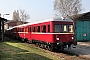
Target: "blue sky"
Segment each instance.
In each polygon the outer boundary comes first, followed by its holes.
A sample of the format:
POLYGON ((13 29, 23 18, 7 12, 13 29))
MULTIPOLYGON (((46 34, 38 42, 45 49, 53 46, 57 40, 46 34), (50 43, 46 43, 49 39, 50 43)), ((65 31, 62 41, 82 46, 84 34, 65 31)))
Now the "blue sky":
MULTIPOLYGON (((9 13, 11 15, 6 15, 8 16, 4 15, 4 18, 11 20, 12 18, 12 14, 14 10, 18 10, 20 8, 26 10, 26 11, 30 16, 31 18, 27 21, 29 22, 33 22, 39 20, 50 18, 54 17, 53 3, 54 0, 0 0, 0 12, 2 15, 3 17, 3 14, 9 13)), ((90 0, 82 0, 83 10, 83 12, 90 11, 90 7, 89 6, 90 4, 90 0)))

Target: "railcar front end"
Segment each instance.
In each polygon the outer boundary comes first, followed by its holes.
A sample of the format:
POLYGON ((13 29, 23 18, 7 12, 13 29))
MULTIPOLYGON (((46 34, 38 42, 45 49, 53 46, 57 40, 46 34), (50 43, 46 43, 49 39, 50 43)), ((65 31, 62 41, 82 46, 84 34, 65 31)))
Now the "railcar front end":
POLYGON ((54 46, 57 46, 55 47, 63 49, 66 48, 70 48, 72 44, 73 45, 77 45, 77 43, 74 38, 73 25, 73 24, 74 23, 70 22, 65 23, 67 22, 62 22, 62 24, 59 24, 59 21, 58 24, 54 24, 54 28, 53 32, 55 33, 53 33, 54 37, 53 35, 55 44, 54 46))

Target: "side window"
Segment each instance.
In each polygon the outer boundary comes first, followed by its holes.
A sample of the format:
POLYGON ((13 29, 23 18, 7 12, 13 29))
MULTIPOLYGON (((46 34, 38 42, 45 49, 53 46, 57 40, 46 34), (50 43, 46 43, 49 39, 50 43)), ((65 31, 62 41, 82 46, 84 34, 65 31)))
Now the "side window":
POLYGON ((50 32, 50 25, 48 25, 48 32, 50 32))
POLYGON ((68 32, 68 25, 63 25, 63 32, 68 32))
POLYGON ((32 27, 32 32, 35 32, 35 27, 32 27))
POLYGON ((28 32, 31 32, 31 27, 27 28, 29 29, 28 32))
POLYGON ((73 25, 69 25, 69 32, 72 33, 73 31, 73 25))
POLYGON ((20 28, 20 32, 22 32, 22 28, 20 28))
POLYGON ((20 28, 20 32, 22 32, 22 28, 20 28))
POLYGON ((24 26, 24 31, 25 33, 25 29, 26 29, 24 26))
POLYGON ((62 32, 62 25, 54 25, 54 31, 55 33, 59 33, 62 32))
POLYGON ((24 32, 24 28, 22 28, 22 32, 24 32))
POLYGON ((67 29, 66 25, 62 26, 64 27, 64 32, 68 30, 67 29))
POLYGON ((18 28, 16 29, 17 31, 18 33, 18 28))
POLYGON ((18 28, 18 32, 20 32, 20 28, 18 28))
POLYGON ((32 28, 34 29, 33 32, 35 32, 35 27, 32 28))
POLYGON ((37 32, 40 32, 40 26, 37 26, 37 32))
POLYGON ((43 28, 42 32, 45 33, 46 33, 46 25, 43 25, 43 26, 42 30, 43 28))
POLYGON ((33 32, 33 27, 31 27, 31 32, 33 32))
POLYGON ((26 28, 26 32, 28 32, 28 28, 26 28))
POLYGON ((20 28, 18 28, 18 32, 20 32, 20 28))
POLYGON ((23 32, 23 28, 21 28, 21 32, 23 32))

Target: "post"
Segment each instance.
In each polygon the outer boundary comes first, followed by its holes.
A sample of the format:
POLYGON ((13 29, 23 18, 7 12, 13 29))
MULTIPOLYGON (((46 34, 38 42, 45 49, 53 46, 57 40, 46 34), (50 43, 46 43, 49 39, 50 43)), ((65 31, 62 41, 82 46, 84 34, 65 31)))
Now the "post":
POLYGON ((4 14, 3 17, 1 25, 2 23, 2 41, 4 41, 4 22, 5 18, 4 20, 4 15, 11 15, 9 14, 4 14))
POLYGON ((4 19, 2 22, 2 42, 4 39, 4 19))
POLYGON ((0 21, 0 41, 2 36, 1 35, 1 18, 0 21))

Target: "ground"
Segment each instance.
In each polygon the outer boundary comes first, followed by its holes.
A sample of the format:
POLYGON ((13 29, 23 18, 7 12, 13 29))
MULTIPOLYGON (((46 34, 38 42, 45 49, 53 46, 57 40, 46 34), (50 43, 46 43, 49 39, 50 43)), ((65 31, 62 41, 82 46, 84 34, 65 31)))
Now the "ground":
POLYGON ((51 52, 47 50, 37 47, 33 44, 23 43, 19 41, 17 41, 13 39, 6 38, 6 41, 2 42, 0 42, 0 60, 89 60, 86 58, 81 57, 74 55, 76 54, 70 54, 62 51, 56 52, 51 52))

